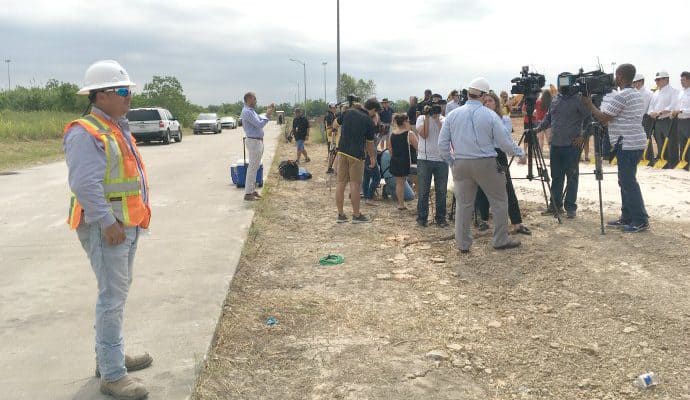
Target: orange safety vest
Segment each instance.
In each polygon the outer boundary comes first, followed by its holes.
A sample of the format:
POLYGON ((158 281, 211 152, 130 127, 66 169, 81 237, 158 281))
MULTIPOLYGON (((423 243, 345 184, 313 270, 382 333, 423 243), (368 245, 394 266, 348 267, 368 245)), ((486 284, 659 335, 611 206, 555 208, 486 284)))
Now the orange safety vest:
MULTIPOLYGON (((151 215, 150 206, 144 202, 141 191, 141 178, 137 165, 137 159, 142 160, 135 143, 131 143, 136 155, 132 152, 119 127, 103 118, 92 113, 67 124, 64 130, 66 136, 74 125, 80 125, 90 134, 104 144, 106 159, 106 168, 103 181, 105 199, 111 204, 113 214, 117 220, 129 227, 138 226, 144 228, 148 227, 151 215)), ((83 209, 73 193, 67 222, 72 229, 76 229, 81 222, 83 209)), ((145 168, 141 160, 141 167, 146 179, 146 173, 145 168)), ((148 185, 145 190, 148 192, 148 185)))

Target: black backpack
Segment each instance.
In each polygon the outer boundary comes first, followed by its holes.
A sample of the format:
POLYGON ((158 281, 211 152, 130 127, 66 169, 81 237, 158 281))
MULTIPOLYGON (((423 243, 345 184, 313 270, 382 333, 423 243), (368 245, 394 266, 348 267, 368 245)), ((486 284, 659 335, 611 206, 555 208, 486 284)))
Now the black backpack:
POLYGON ((281 161, 279 165, 279 173, 284 179, 291 180, 298 180, 299 170, 298 164, 294 161, 290 160, 281 161))

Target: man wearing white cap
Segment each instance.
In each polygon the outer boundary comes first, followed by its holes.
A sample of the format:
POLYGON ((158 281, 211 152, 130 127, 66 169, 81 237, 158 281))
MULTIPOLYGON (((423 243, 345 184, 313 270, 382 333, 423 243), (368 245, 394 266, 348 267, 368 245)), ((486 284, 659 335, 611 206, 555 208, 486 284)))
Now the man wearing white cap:
POLYGON ((669 74, 665 71, 656 72, 655 81, 658 89, 654 93, 650 102, 648 112, 649 116, 655 121, 654 135, 657 146, 657 159, 662 157, 664 141, 668 138, 668 142, 666 150, 666 154, 663 155, 668 162, 668 166, 673 166, 678 160, 678 148, 677 135, 672 130, 673 126, 671 117, 673 106, 678 98, 678 91, 669 85, 669 74))
POLYGON ((100 392, 119 398, 144 399, 149 394, 143 384, 132 379, 126 372, 148 367, 154 361, 148 354, 132 357, 125 355, 122 331, 124 306, 133 277, 133 263, 141 230, 148 227, 151 216, 147 176, 144 164, 130 131, 126 117, 131 101, 131 87, 135 86, 122 66, 114 60, 103 60, 92 64, 85 73, 84 85, 77 94, 87 95, 93 107, 90 113, 68 124, 65 129, 63 144, 68 171, 69 186, 72 192, 68 221, 72 229, 76 229, 78 237, 89 259, 98 283, 98 296, 95 315, 96 376, 101 378, 100 392))
POLYGON ((455 234, 456 244, 461 253, 468 253, 472 242, 470 229, 477 188, 481 187, 487 196, 494 215, 495 229, 492 242, 494 249, 508 249, 520 246, 520 241, 511 239, 508 233, 508 204, 506 188, 506 176, 502 169, 498 167, 495 148, 499 148, 509 155, 516 155, 523 158, 525 153, 512 139, 501 120, 495 112, 483 106, 481 100, 490 90, 488 81, 483 78, 477 78, 470 82, 468 89, 468 102, 448 115, 442 126, 438 141, 441 158, 450 164, 453 175, 457 209, 455 223, 456 230, 455 234))
POLYGON ((690 71, 685 71, 681 73, 680 83, 683 89, 680 93, 675 108, 674 106, 673 117, 677 118, 677 129, 680 141, 681 160, 687 161, 690 157, 690 147, 686 145, 690 139, 690 71))
POLYGON ((644 112, 642 124, 648 140, 648 147, 646 153, 646 160, 652 161, 654 157, 653 145, 651 139, 653 128, 653 121, 648 114, 649 105, 653 94, 645 85, 645 78, 643 74, 637 73, 634 78, 632 86, 639 92, 643 99, 644 104, 643 107, 644 112))

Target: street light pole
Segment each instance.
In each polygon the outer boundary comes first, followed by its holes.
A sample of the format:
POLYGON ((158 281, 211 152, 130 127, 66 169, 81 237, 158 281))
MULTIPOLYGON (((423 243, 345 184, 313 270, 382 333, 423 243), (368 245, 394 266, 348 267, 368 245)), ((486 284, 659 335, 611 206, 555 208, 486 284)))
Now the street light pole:
POLYGON ((337 79, 336 98, 336 102, 340 102, 341 90, 341 86, 340 63, 340 20, 339 15, 340 17, 339 8, 340 10, 339 4, 341 3, 337 0, 337 79))
POLYGON ((327 62, 325 61, 321 63, 324 68, 324 102, 327 103, 327 98, 326 79, 326 68, 327 62))
POLYGON ((8 84, 8 90, 11 90, 11 86, 10 71, 10 65, 11 59, 5 59, 4 61, 6 62, 7 66, 8 84))
POLYGON ((306 72, 306 63, 302 61, 292 58, 290 58, 290 61, 296 62, 302 65, 304 70, 304 105, 305 111, 306 113, 307 97, 307 91, 306 72))

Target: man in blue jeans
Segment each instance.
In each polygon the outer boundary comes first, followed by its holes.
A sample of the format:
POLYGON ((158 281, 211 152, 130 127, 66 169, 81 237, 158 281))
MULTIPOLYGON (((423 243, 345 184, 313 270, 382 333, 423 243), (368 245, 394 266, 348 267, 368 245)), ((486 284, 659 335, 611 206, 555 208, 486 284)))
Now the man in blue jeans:
POLYGON ((631 64, 622 64, 616 69, 615 76, 616 83, 621 90, 599 111, 587 97, 584 102, 595 118, 604 124, 608 124, 609 133, 612 141, 615 145, 613 150, 617 152, 618 168, 618 182, 620 187, 622 204, 620 217, 616 220, 608 222, 608 226, 619 227, 625 232, 635 233, 649 230, 649 223, 640 188, 636 178, 637 166, 642 157, 646 144, 646 135, 642 126, 642 120, 645 112, 643 96, 631 86, 637 69, 631 64))
POLYGON ((444 119, 440 112, 442 107, 438 106, 429 108, 427 113, 419 116, 416 122, 416 127, 419 137, 417 160, 418 197, 417 206, 417 224, 421 227, 426 227, 429 211, 429 197, 432 177, 434 181, 435 193, 435 222, 438 227, 447 227, 446 212, 447 184, 448 180, 449 166, 441 157, 438 145, 439 136, 444 119))
POLYGON ((542 214, 547 215, 553 215, 557 209, 560 213, 564 207, 568 219, 576 218, 580 150, 584 141, 582 128, 583 122, 590 114, 582 100, 582 96, 574 91, 571 84, 566 77, 570 74, 564 73, 559 75, 559 93, 553 101, 544 119, 536 129, 537 133, 552 127, 552 135, 550 145, 550 166, 552 182, 551 187, 551 199, 549 208, 542 214), (563 199, 563 187, 567 177, 565 199, 563 199))
POLYGON ((374 166, 372 168, 372 163, 368 162, 365 165, 362 183, 362 191, 365 204, 371 206, 376 206, 377 204, 373 201, 375 192, 379 185, 381 179, 380 170, 378 162, 373 162, 374 166))

